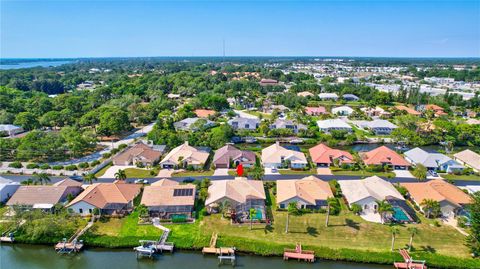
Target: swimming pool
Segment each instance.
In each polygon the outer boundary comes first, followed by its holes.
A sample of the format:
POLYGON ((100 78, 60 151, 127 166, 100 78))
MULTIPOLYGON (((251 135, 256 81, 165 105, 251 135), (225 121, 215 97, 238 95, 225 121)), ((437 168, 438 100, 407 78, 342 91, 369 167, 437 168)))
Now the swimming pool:
POLYGON ((396 221, 401 222, 407 222, 411 221, 408 215, 404 212, 402 208, 395 206, 393 208, 394 212, 393 217, 396 221))

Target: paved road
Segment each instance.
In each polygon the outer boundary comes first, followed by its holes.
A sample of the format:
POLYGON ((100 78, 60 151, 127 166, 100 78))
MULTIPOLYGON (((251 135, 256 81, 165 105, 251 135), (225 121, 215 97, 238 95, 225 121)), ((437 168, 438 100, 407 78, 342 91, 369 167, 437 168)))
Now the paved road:
MULTIPOLYGON (((186 180, 201 180, 205 178, 209 178, 211 180, 218 180, 233 179, 233 176, 197 176, 193 177, 173 177, 169 179, 175 180, 180 182, 186 180)), ((265 181, 275 181, 280 180, 299 179, 309 175, 266 175, 264 178, 265 181)), ((362 178, 359 176, 348 176, 326 175, 321 175, 320 178, 327 181, 332 180, 355 180, 362 178)), ((458 186, 464 186, 471 185, 480 186, 480 181, 455 180, 454 184, 458 186)), ((3 175, 1 176, 15 181, 20 182, 32 177, 33 176, 19 175, 3 175)), ((387 179, 392 183, 413 182, 419 182, 414 178, 406 178, 396 177, 396 178, 387 179)), ((112 178, 101 178, 96 182, 112 182, 116 179, 112 178)), ((51 183, 57 182, 63 179, 65 177, 55 177, 51 177, 51 183)), ((157 181, 161 178, 145 178, 150 184, 157 181)), ((127 182, 133 183, 135 179, 129 178, 127 182)), ((79 177, 73 179, 81 180, 81 178, 79 177)))

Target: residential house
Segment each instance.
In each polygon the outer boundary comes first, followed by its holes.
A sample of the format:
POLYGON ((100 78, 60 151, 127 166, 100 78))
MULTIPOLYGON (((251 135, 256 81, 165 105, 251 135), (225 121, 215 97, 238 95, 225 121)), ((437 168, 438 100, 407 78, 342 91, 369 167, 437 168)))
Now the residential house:
POLYGON ((416 147, 416 148, 409 150, 404 153, 406 160, 415 165, 421 164, 429 170, 436 171, 440 170, 441 171, 445 171, 451 173, 457 171, 461 171, 465 168, 460 164, 446 155, 439 153, 431 153, 424 150, 420 148, 416 147))
POLYGON ((302 169, 307 166, 308 162, 305 156, 302 152, 291 150, 281 146, 278 141, 276 143, 268 147, 263 149, 262 152, 261 158, 263 166, 267 168, 274 168, 289 167, 295 169, 302 169))
POLYGON ((331 148, 326 145, 322 143, 308 149, 313 163, 315 163, 317 167, 328 167, 334 165, 336 162, 338 165, 347 164, 349 165, 354 163, 353 156, 349 152, 341 150, 331 148))
POLYGON ((436 117, 440 116, 447 115, 447 113, 443 110, 445 109, 437 105, 433 104, 428 104, 426 105, 422 105, 418 106, 417 110, 423 112, 425 112, 429 110, 433 111, 436 117))
POLYGON ((380 146, 370 151, 360 154, 363 160, 366 165, 375 165, 388 166, 394 168, 392 169, 404 170, 408 169, 411 165, 400 155, 391 149, 385 146, 380 146))
POLYGON ((198 118, 209 118, 207 117, 215 115, 216 112, 214 110, 202 109, 196 109, 194 112, 198 118))
POLYGON ((0 203, 5 203, 17 190, 20 186, 20 183, 11 180, 0 176, 0 203))
POLYGON ((365 129, 371 130, 373 132, 377 135, 390 135, 398 126, 386 120, 378 119, 376 119, 372 121, 351 121, 360 128, 365 129))
POLYGON ((304 97, 311 97, 315 95, 308 91, 303 91, 298 93, 297 92, 297 96, 304 97))
POLYGON ((351 126, 347 123, 344 121, 340 119, 329 119, 325 120, 321 120, 317 121, 317 124, 321 132, 329 133, 334 130, 341 131, 352 132, 353 130, 351 126))
POLYGON ((249 118, 237 117, 228 121, 228 124, 232 126, 234 130, 242 130, 240 129, 247 130, 255 130, 259 127, 260 121, 258 118, 249 118))
POLYGON ((278 81, 273 79, 261 79, 259 83, 262 86, 274 86, 278 85, 278 81))
POLYGON ((159 217, 163 219, 169 219, 173 216, 183 215, 187 218, 192 218, 192 212, 194 211, 194 207, 196 191, 196 186, 193 184, 180 184, 176 181, 168 179, 162 179, 144 188, 141 203, 147 207, 149 212, 149 215, 155 217, 159 217))
POLYGON ((364 112, 367 116, 372 117, 382 117, 382 116, 386 117, 390 117, 391 115, 391 113, 386 111, 382 108, 377 106, 378 107, 372 108, 374 107, 364 107, 359 109, 364 112))
POLYGON ((320 99, 325 100, 330 100, 337 101, 339 97, 338 96, 336 93, 321 93, 318 95, 320 99))
MULTIPOLYGON (((24 132, 24 129, 22 127, 10 124, 0 124, 0 134, 4 133, 3 134, 7 136, 14 136, 23 132, 24 132)), ((1 136, 3 135, 0 135, 1 136)))
POLYGON ((183 167, 192 166, 196 169, 203 168, 207 161, 210 154, 203 150, 190 146, 186 140, 183 144, 171 150, 160 162, 161 168, 166 169, 176 168, 183 167))
POLYGON ((327 198, 333 198, 334 196, 328 182, 322 180, 314 176, 309 176, 298 180, 280 180, 276 181, 277 187, 277 206, 282 209, 286 209, 290 203, 295 202, 299 209, 316 209, 325 208, 327 205, 327 198))
POLYGON ((39 209, 45 211, 53 212, 54 206, 57 204, 65 204, 68 197, 74 197, 80 193, 83 189, 79 186, 71 186, 67 184, 62 186, 42 185, 36 185, 20 186, 8 201, 6 205, 12 207, 18 207, 25 210, 32 209, 39 209))
POLYGON ((307 115, 314 116, 318 116, 324 114, 328 114, 325 107, 321 106, 317 106, 319 107, 305 107, 305 112, 307 115))
POLYGON ((238 149, 232 145, 228 144, 221 148, 216 151, 214 155, 212 163, 215 165, 215 168, 230 168, 238 166, 240 163, 244 167, 249 167, 254 166, 256 161, 256 157, 255 153, 251 151, 241 150, 238 149))
POLYGON ((338 107, 332 108, 332 114, 335 114, 341 116, 348 116, 352 114, 354 110, 354 109, 350 108, 352 107, 346 106, 342 106, 338 107))
POLYGON ((359 97, 353 94, 345 94, 341 97, 345 100, 348 101, 359 101, 360 99, 359 97))
POLYGON ((197 131, 202 128, 206 128, 214 125, 214 122, 211 121, 206 119, 196 118, 187 118, 175 123, 174 122, 174 126, 175 130, 180 131, 197 131), (198 123, 197 122, 197 121, 202 121, 198 123))
POLYGON ((145 167, 150 167, 156 164, 160 159, 165 150, 165 146, 155 147, 146 144, 142 142, 139 142, 114 157, 112 161, 114 165, 123 166, 135 165, 140 164, 145 167))
POLYGON ((472 203, 471 197, 455 186, 440 179, 436 179, 425 182, 405 183, 400 184, 407 189, 411 200, 422 209, 422 202, 429 199, 440 203, 441 215, 445 217, 453 217, 462 212, 465 207, 466 206, 472 203))
POLYGON ((270 125, 270 128, 273 129, 288 129, 292 130, 295 134, 302 130, 306 130, 308 128, 304 125, 299 123, 297 123, 291 120, 283 119, 277 119, 274 123, 270 125))
POLYGON ((141 188, 142 186, 138 184, 130 184, 118 182, 112 183, 95 183, 89 186, 67 205, 68 210, 74 214, 78 214, 83 216, 93 214, 95 209, 98 209, 101 215, 122 215, 133 210, 133 199, 140 194, 141 188))
POLYGON ((397 110, 404 111, 406 111, 408 114, 416 116, 420 116, 421 114, 421 113, 411 108, 407 107, 403 105, 399 105, 395 106, 396 111, 397 110))
MULTIPOLYGON (((350 207, 354 204, 361 206, 362 210, 361 216, 365 219, 374 222, 382 222, 382 221, 378 212, 378 206, 377 202, 386 200, 394 206, 403 211, 404 215, 411 211, 404 202, 405 199, 391 183, 377 176, 373 176, 360 180, 338 180, 342 193, 350 207)), ((413 216, 409 216, 409 220, 414 218, 413 216)), ((388 218, 393 217, 393 215, 389 214, 388 218)))
POLYGON ((455 160, 461 164, 462 164, 468 167, 472 168, 472 170, 476 172, 480 172, 480 154, 477 153, 469 149, 467 149, 453 155, 455 160))
POLYGON ((212 181, 208 189, 208 197, 205 203, 206 208, 208 212, 213 213, 219 212, 222 205, 228 205, 235 214, 235 218, 246 219, 245 215, 247 215, 251 207, 257 210, 256 219, 265 219, 265 201, 266 197, 263 182, 255 180, 249 180, 244 177, 237 177, 233 180, 216 180, 212 181))

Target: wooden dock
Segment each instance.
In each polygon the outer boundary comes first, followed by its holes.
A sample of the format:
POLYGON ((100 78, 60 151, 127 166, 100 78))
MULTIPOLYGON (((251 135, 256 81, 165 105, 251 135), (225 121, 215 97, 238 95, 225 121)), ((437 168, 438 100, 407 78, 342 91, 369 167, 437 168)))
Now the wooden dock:
POLYGON ((12 237, 8 236, 4 236, 0 237, 0 242, 13 243, 15 240, 13 236, 12 237))
POLYGON ((79 230, 67 240, 65 237, 61 242, 58 242, 54 247, 55 251, 60 254, 65 254, 74 253, 78 252, 82 250, 84 246, 83 240, 78 240, 80 236, 84 234, 90 227, 92 227, 95 219, 93 216, 92 218, 83 229, 79 230))
POLYGON ((427 266, 425 265, 426 261, 424 260, 413 260, 410 255, 406 249, 401 249, 399 250, 400 254, 404 260, 404 262, 394 262, 394 267, 397 269, 427 269, 427 266))
POLYGON ((161 229, 163 232, 161 236, 158 241, 148 240, 140 240, 140 246, 134 248, 137 254, 137 258, 143 256, 153 257, 156 252, 170 251, 169 252, 173 253, 174 248, 174 244, 171 242, 166 242, 170 233, 170 229, 167 228, 161 225, 159 219, 154 219, 153 223, 154 227, 161 229))
POLYGON ((284 254, 283 256, 284 260, 295 259, 299 261, 304 260, 302 261, 312 262, 312 264, 315 260, 314 251, 302 250, 302 248, 301 244, 297 244, 295 249, 284 249, 284 254))
POLYGON ((212 234, 209 247, 205 247, 202 249, 202 253, 205 254, 211 254, 220 255, 224 254, 229 255, 234 255, 235 253, 235 248, 231 247, 216 247, 216 244, 218 237, 217 233, 212 233, 212 234))

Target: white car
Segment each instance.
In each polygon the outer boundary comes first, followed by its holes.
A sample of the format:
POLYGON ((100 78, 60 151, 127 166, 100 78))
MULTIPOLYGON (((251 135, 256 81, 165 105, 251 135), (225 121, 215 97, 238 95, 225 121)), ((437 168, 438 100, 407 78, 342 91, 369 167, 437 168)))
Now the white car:
POLYGON ((137 179, 133 182, 136 184, 148 184, 148 180, 144 179, 137 179))

